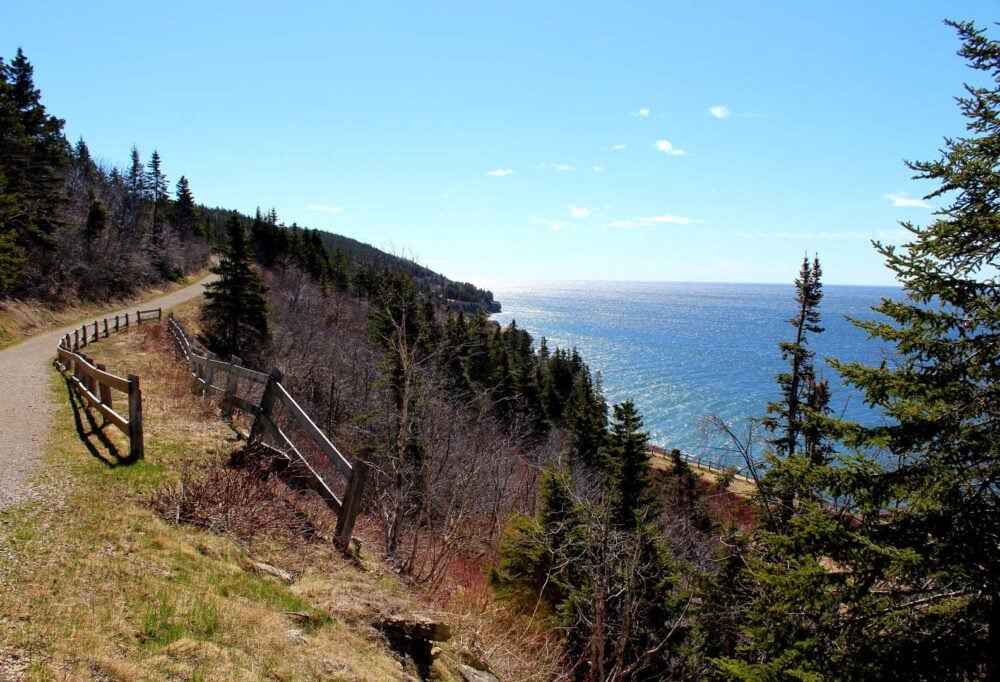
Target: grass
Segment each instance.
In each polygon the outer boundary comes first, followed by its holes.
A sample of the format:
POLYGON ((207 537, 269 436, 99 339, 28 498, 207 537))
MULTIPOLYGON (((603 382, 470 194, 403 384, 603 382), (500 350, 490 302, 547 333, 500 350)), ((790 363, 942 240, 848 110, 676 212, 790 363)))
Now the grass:
MULTIPOLYGON (((292 543, 284 536, 229 537, 170 522, 154 512, 155 502, 185 478, 220 470, 240 444, 212 404, 192 394, 192 379, 177 360, 161 325, 145 325, 89 345, 86 352, 119 376, 131 373, 141 376, 146 440, 146 459, 127 464, 128 440, 112 426, 105 427, 72 404, 64 380, 53 372, 51 389, 59 400, 45 464, 37 478, 44 500, 0 513, 0 679, 79 680, 389 680, 414 679, 415 669, 392 652, 372 625, 381 616, 418 612, 449 622, 453 635, 432 671, 442 680, 460 680, 457 665, 484 660, 504 679, 551 680, 559 657, 555 638, 527 629, 522 618, 497 602, 475 567, 465 572, 472 582, 454 586, 450 598, 413 591, 375 560, 366 556, 361 567, 340 557, 328 542, 336 518, 313 497, 295 500, 321 537, 292 543), (262 561, 293 576, 289 583, 258 570, 262 561)), ((174 309, 193 329, 196 325, 198 302, 191 301, 174 309)), ((377 532, 364 537, 364 547, 378 547, 377 532)))
POLYGON ((404 668, 370 624, 375 614, 413 608, 395 589, 386 589, 384 572, 360 569, 337 556, 328 542, 312 541, 293 548, 265 537, 248 544, 166 521, 148 508, 148 499, 164 485, 179 480, 181 472, 222 465, 238 443, 211 405, 190 394, 190 379, 178 364, 168 360, 170 350, 161 326, 151 325, 97 342, 87 350, 117 374, 136 373, 142 378, 147 458, 131 465, 121 461, 128 443, 112 426, 97 430, 70 404, 63 379, 54 373, 51 388, 60 398, 45 462, 37 481, 44 500, 0 513, 0 679, 65 680, 261 680, 405 680, 404 668), (252 570, 254 561, 282 567, 297 577, 291 585, 252 570))

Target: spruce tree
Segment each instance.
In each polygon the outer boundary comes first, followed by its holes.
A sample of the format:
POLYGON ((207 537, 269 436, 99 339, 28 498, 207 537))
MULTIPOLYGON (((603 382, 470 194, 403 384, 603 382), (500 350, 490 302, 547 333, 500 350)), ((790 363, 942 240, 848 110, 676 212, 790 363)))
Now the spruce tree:
POLYGON ((996 641, 1000 626, 1000 439, 997 428, 1000 418, 1000 284, 996 269, 1000 247, 1000 46, 971 23, 951 23, 962 39, 961 55, 988 80, 988 85, 968 87, 958 103, 967 121, 968 137, 946 139, 940 160, 906 164, 921 178, 939 183, 926 198, 948 202, 928 227, 902 223, 912 237, 903 247, 875 243, 903 287, 906 300, 884 299, 875 309, 882 318, 855 324, 894 349, 893 357, 875 365, 833 362, 836 369, 882 413, 882 425, 869 427, 829 420, 842 442, 839 453, 819 450, 815 459, 799 458, 783 471, 797 489, 823 492, 824 499, 800 498, 794 517, 777 533, 763 533, 750 571, 758 579, 758 593, 744 615, 745 648, 740 658, 718 659, 719 670, 737 679, 879 679, 960 680, 997 678, 996 641))
POLYGON ((149 161, 145 184, 150 199, 152 203, 152 229, 154 244, 161 246, 164 238, 165 206, 168 196, 168 189, 167 180, 162 171, 162 163, 158 151, 154 150, 149 161))
POLYGON ((886 320, 856 323, 872 336, 895 346, 895 362, 871 366, 844 362, 837 367, 886 416, 887 426, 850 430, 846 443, 864 454, 867 468, 850 482, 881 519, 870 529, 872 541, 883 547, 883 564, 873 575, 883 593, 884 608, 906 623, 907 649, 918 651, 923 675, 999 677, 996 653, 1000 639, 1000 317, 1000 79, 1000 44, 970 22, 949 22, 962 39, 960 54, 983 79, 983 85, 969 85, 957 102, 966 121, 967 137, 946 138, 940 159, 906 163, 918 178, 938 183, 926 199, 946 202, 929 226, 901 223, 912 237, 903 247, 875 244, 905 291, 906 301, 884 300, 876 309, 886 320))
POLYGON ((808 348, 810 335, 822 333, 819 308, 822 298, 821 268, 817 256, 810 262, 805 256, 795 283, 796 315, 786 321, 795 329, 793 341, 782 341, 779 346, 783 360, 788 363, 788 370, 779 374, 777 380, 781 393, 781 400, 768 404, 769 415, 760 421, 772 435, 768 442, 772 449, 768 454, 768 470, 761 483, 765 496, 772 496, 781 504, 775 515, 767 508, 767 518, 780 527, 787 523, 794 510, 797 499, 806 492, 802 488, 799 468, 810 463, 800 461, 803 457, 821 464, 822 430, 818 427, 817 414, 825 411, 829 394, 825 382, 817 378, 814 362, 814 352, 808 348))
POLYGON ((11 291, 20 280, 23 273, 24 261, 24 251, 17 242, 17 234, 15 228, 11 223, 16 210, 16 197, 5 192, 6 181, 1 167, 0 169, 0 297, 11 291))
POLYGON ((106 227, 108 219, 108 211, 103 201, 91 190, 89 194, 89 204, 87 220, 85 226, 85 235, 89 244, 98 238, 104 231, 106 227))
POLYGON ((176 197, 171 214, 171 221, 176 231, 182 238, 189 239, 202 232, 199 222, 197 208, 190 187, 189 182, 185 176, 181 176, 176 186, 176 197))
POLYGON ((9 64, 0 59, 0 172, 4 176, 5 188, 0 190, 0 200, 4 205, 4 222, 0 224, 0 239, 5 245, 1 252, 0 277, 9 283, 5 289, 34 285, 46 274, 46 266, 55 245, 54 232, 61 224, 61 213, 65 198, 63 194, 63 171, 70 154, 69 146, 62 133, 63 121, 47 113, 33 79, 33 67, 19 48, 15 57, 9 64))
POLYGON ((636 527, 641 512, 648 510, 653 500, 651 489, 651 464, 647 448, 648 434, 642 430, 643 426, 642 418, 631 401, 626 401, 613 407, 613 417, 605 446, 602 452, 602 464, 605 471, 610 500, 615 512, 615 520, 623 528, 632 529, 636 527))
POLYGON ((596 471, 601 469, 601 451, 607 436, 607 420, 605 414, 606 407, 602 399, 595 391, 588 372, 581 376, 574 403, 570 406, 567 421, 567 434, 569 442, 569 454, 572 461, 596 471))
POLYGON ((231 216, 226 224, 227 242, 220 261, 211 271, 219 277, 206 286, 206 302, 202 310, 203 329, 202 341, 209 349, 225 359, 234 354, 245 360, 259 358, 268 338, 267 304, 265 298, 267 288, 261 277, 251 268, 251 256, 243 224, 237 216, 231 216))

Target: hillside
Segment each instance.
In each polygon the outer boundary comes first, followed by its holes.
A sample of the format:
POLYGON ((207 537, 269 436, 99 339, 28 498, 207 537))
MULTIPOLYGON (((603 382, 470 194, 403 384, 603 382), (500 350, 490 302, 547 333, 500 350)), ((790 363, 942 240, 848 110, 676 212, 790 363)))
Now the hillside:
POLYGON ((490 679, 471 676, 489 660, 509 679, 529 679, 534 675, 501 634, 505 623, 495 610, 477 614, 484 597, 474 583, 443 601, 404 587, 369 549, 368 532, 360 528, 361 556, 344 559, 329 542, 335 517, 315 498, 275 479, 263 480, 254 466, 234 466, 245 446, 219 418, 216 405, 191 393, 192 378, 162 327, 154 322, 87 346, 93 357, 121 374, 137 373, 143 380, 147 449, 143 461, 125 462, 126 444, 115 429, 104 429, 55 376, 52 389, 69 398, 57 409, 37 501, 0 515, 0 677, 92 679, 289 679, 389 680, 418 679, 420 663, 386 624, 417 619, 446 622, 452 634, 441 643, 432 669, 436 680, 490 679))

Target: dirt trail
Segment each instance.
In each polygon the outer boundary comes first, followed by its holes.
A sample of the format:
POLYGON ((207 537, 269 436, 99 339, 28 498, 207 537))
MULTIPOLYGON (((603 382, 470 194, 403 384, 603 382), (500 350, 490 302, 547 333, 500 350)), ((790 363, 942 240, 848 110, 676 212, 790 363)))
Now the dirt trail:
MULTIPOLYGON (((49 366, 55 354, 56 345, 61 337, 80 325, 68 327, 40 334, 0 352, 0 510, 30 499, 32 491, 28 481, 32 472, 41 462, 44 445, 49 434, 53 397, 50 387, 49 366)), ((131 305, 126 311, 134 311, 138 308, 169 308, 201 295, 210 278, 162 296, 131 305)), ((126 312, 125 308, 93 316, 97 318, 126 312)))

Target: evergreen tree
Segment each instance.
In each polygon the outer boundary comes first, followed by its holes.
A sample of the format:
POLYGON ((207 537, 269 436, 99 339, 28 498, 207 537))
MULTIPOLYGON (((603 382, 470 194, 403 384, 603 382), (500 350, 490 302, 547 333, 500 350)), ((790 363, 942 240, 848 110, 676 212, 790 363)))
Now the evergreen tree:
MULTIPOLYGON (((894 357, 875 366, 834 362, 840 373, 882 411, 884 424, 873 427, 834 422, 846 451, 838 454, 825 450, 781 461, 784 477, 797 491, 812 490, 823 495, 800 497, 794 514, 780 532, 763 532, 751 570, 758 583, 757 595, 744 614, 745 647, 740 657, 718 660, 723 675, 737 679, 873 679, 960 680, 997 678, 996 638, 1000 628, 1000 519, 997 507, 1000 476, 1000 401, 1000 285, 996 268, 1000 245, 1000 45, 970 23, 953 23, 963 42, 960 54, 991 80, 988 86, 970 86, 959 102, 970 137, 946 140, 940 160, 909 163, 917 178, 935 180, 939 187, 926 198, 946 198, 950 203, 927 228, 903 223, 913 238, 901 248, 875 244, 905 289, 906 301, 884 299, 875 309, 882 319, 855 322, 872 336, 895 347, 894 357)), ((821 389, 811 399, 820 406, 825 398, 821 389)), ((811 407, 822 432, 824 416, 811 407)))
POLYGON ((176 185, 176 198, 172 209, 171 221, 178 234, 183 238, 189 239, 202 233, 196 205, 187 178, 182 175, 176 185))
POLYGON ((580 507, 575 500, 572 480, 567 471, 551 466, 542 471, 538 483, 538 504, 535 516, 519 516, 505 529, 500 546, 497 566, 490 572, 491 583, 535 613, 542 602, 546 605, 545 613, 552 614, 567 598, 580 578, 573 572, 573 564, 579 549, 576 545, 583 518, 580 507))
POLYGON ((927 198, 949 202, 928 227, 901 224, 913 237, 903 248, 875 244, 905 290, 907 301, 885 300, 876 308, 888 321, 858 322, 870 335, 895 346, 896 361, 869 367, 859 363, 836 365, 847 380, 865 393, 867 403, 880 407, 889 425, 850 431, 846 442, 863 453, 865 468, 849 481, 858 497, 864 499, 885 520, 870 528, 871 540, 882 549, 882 562, 871 574, 885 594, 882 607, 898 618, 895 630, 905 636, 883 656, 898 658, 915 650, 922 675, 1000 677, 996 654, 1000 635, 1000 360, 1000 159, 1000 44, 970 22, 950 22, 962 40, 961 56, 986 79, 984 85, 966 87, 966 96, 957 99, 969 136, 946 139, 940 159, 907 163, 918 179, 933 180, 938 186, 927 198))
POLYGON ((86 144, 81 136, 76 144, 73 155, 75 165, 85 182, 93 182, 97 177, 99 172, 86 144))
POLYGON ((132 197, 138 199, 145 195, 147 186, 146 183, 147 179, 138 148, 133 145, 130 154, 130 163, 129 170, 126 181, 126 186, 129 193, 132 197))
POLYGON ((225 359, 234 354, 245 360, 259 357, 268 338, 267 307, 265 296, 267 288, 260 276, 251 268, 251 256, 243 224, 237 216, 231 216, 226 224, 227 242, 220 261, 211 271, 219 278, 206 285, 205 304, 202 310, 203 329, 202 339, 207 348, 225 359))
POLYGON ((339 291, 344 292, 350 289, 351 276, 350 275, 350 264, 345 253, 338 244, 333 250, 331 257, 331 278, 333 286, 339 291))
POLYGON ((780 342, 781 358, 790 364, 788 371, 779 374, 777 380, 782 396, 781 401, 770 403, 767 408, 769 415, 761 420, 766 429, 773 435, 769 442, 774 451, 768 453, 769 469, 762 482, 763 494, 773 496, 781 504, 776 516, 768 511, 767 518, 780 526, 787 523, 794 509, 797 498, 804 493, 796 482, 800 479, 798 466, 810 463, 798 463, 798 459, 804 456, 821 465, 822 431, 818 426, 817 417, 825 410, 829 395, 825 382, 817 379, 814 363, 814 353, 808 346, 810 336, 822 332, 819 308, 822 298, 821 268, 817 256, 811 262, 805 257, 795 284, 797 313, 787 321, 795 330, 794 341, 780 342))
POLYGON ((647 448, 648 434, 642 430, 643 426, 642 418, 631 401, 626 401, 613 407, 613 418, 602 457, 611 503, 615 510, 615 520, 622 528, 635 529, 640 513, 649 511, 653 500, 651 489, 651 466, 647 448))
POLYGON ((108 211, 103 201, 91 190, 89 194, 89 206, 87 220, 85 226, 85 235, 89 243, 98 238, 104 231, 106 227, 108 219, 108 211))
POLYGON ((6 181, 1 167, 0 170, 0 296, 13 289, 20 280, 23 273, 24 259, 23 250, 17 242, 17 233, 12 221, 17 205, 15 196, 5 192, 6 181))
POLYGON ((165 204, 168 198, 168 186, 166 176, 162 173, 161 160, 158 151, 154 150, 149 162, 145 185, 152 204, 152 227, 154 243, 162 244, 164 236, 165 204))
POLYGON ((567 433, 569 441, 569 454, 572 461, 596 471, 601 470, 601 450, 605 443, 607 423, 603 400, 595 392, 588 372, 581 377, 574 404, 571 406, 567 422, 567 433))
POLYGON ((47 113, 33 79, 33 68, 19 48, 16 55, 8 65, 0 58, 0 171, 5 179, 5 189, 1 190, 0 201, 6 206, 4 223, 0 224, 0 240, 7 244, 0 253, 4 253, 1 278, 11 283, 5 289, 15 288, 17 282, 22 282, 22 273, 34 282, 46 273, 46 265, 55 245, 54 232, 61 223, 60 216, 65 199, 63 193, 63 170, 69 157, 69 146, 62 133, 63 121, 47 113))

